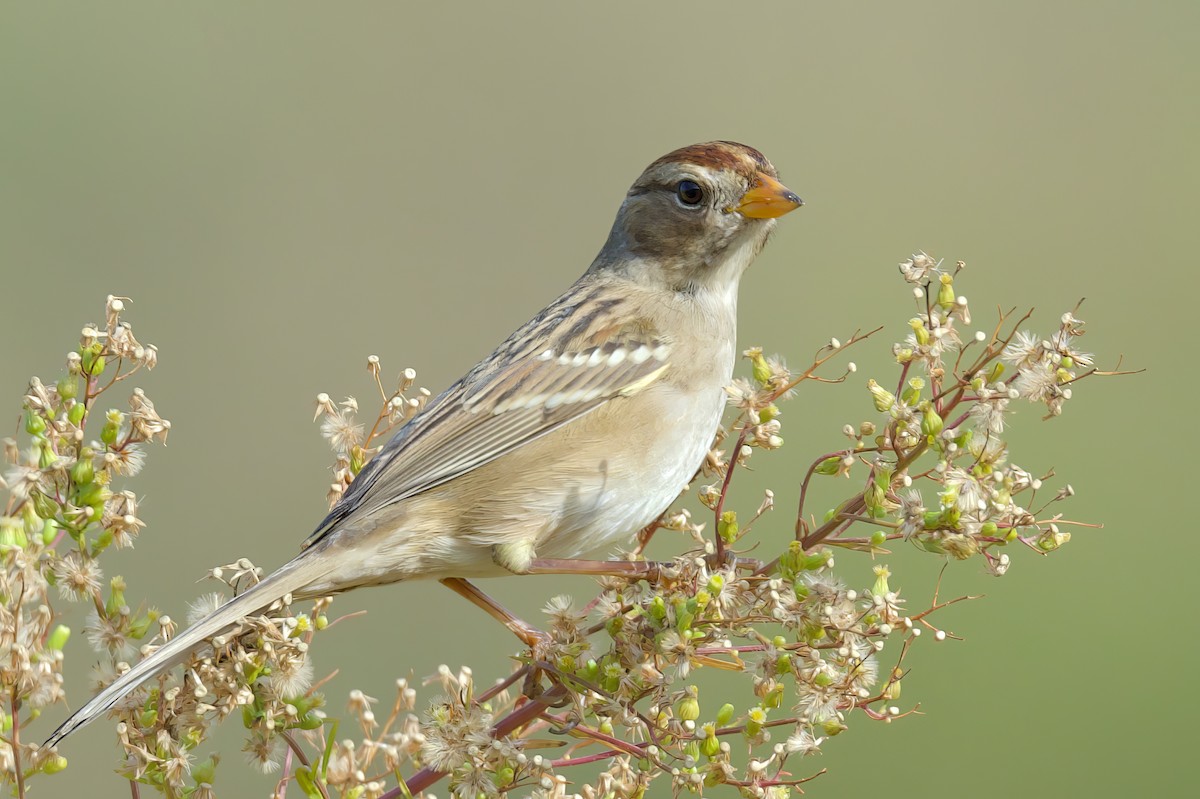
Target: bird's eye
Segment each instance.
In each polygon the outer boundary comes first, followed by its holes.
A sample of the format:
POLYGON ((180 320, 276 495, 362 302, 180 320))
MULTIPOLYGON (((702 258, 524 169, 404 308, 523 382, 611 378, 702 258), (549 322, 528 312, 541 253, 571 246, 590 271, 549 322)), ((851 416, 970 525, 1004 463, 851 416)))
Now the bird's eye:
POLYGON ((676 187, 676 194, 680 202, 687 206, 696 206, 703 200, 704 196, 703 190, 699 184, 691 180, 681 180, 676 187))

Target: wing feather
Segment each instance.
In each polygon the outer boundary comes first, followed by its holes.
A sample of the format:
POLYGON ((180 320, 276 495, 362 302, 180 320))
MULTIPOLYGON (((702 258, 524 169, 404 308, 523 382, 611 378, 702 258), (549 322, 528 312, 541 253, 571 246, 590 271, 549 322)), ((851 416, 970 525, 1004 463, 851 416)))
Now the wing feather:
POLYGON ((517 353, 503 348, 435 400, 396 434, 353 482, 343 498, 303 546, 310 546, 352 515, 369 514, 444 483, 492 461, 588 413, 614 398, 639 392, 657 380, 668 367, 669 346, 653 338, 615 336, 604 343, 580 347, 548 347, 517 353))

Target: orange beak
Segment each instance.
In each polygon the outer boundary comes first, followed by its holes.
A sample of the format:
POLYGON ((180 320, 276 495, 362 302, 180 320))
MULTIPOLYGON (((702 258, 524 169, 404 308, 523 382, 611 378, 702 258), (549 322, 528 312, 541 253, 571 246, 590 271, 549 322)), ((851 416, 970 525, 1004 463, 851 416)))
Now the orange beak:
POLYGON ((742 197, 738 206, 734 209, 745 217, 759 219, 778 218, 803 205, 803 201, 797 195, 775 179, 760 172, 757 184, 742 197))

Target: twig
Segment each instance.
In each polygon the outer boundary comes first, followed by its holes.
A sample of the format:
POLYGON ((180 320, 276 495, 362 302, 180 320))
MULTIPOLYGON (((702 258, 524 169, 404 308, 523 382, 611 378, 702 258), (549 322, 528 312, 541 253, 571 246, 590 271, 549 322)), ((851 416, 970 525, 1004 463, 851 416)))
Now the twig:
MULTIPOLYGON (((18 799, 25 799, 25 789, 22 765, 22 754, 20 746, 20 721, 19 716, 20 704, 17 694, 17 689, 14 684, 10 697, 10 704, 12 724, 11 737, 11 746, 13 754, 13 760, 18 799)), ((18 608, 17 615, 21 614, 19 602, 16 607, 18 608)))
POLYGON ((289 747, 303 766, 312 772, 313 782, 324 799, 329 799, 324 783, 320 776, 312 771, 310 762, 300 746, 297 743, 288 731, 283 731, 282 736, 287 743, 289 747))

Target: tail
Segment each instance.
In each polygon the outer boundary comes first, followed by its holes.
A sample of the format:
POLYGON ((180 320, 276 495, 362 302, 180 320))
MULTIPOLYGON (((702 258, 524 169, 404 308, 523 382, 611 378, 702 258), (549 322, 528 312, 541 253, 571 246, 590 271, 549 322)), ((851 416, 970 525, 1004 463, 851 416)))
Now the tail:
POLYGON ((307 550, 248 590, 230 600, 137 663, 128 671, 77 710, 53 732, 43 746, 55 746, 70 734, 111 710, 119 701, 144 683, 185 660, 208 639, 235 625, 238 621, 267 607, 274 601, 311 583, 319 572, 329 568, 318 558, 311 557, 313 550, 307 550))

